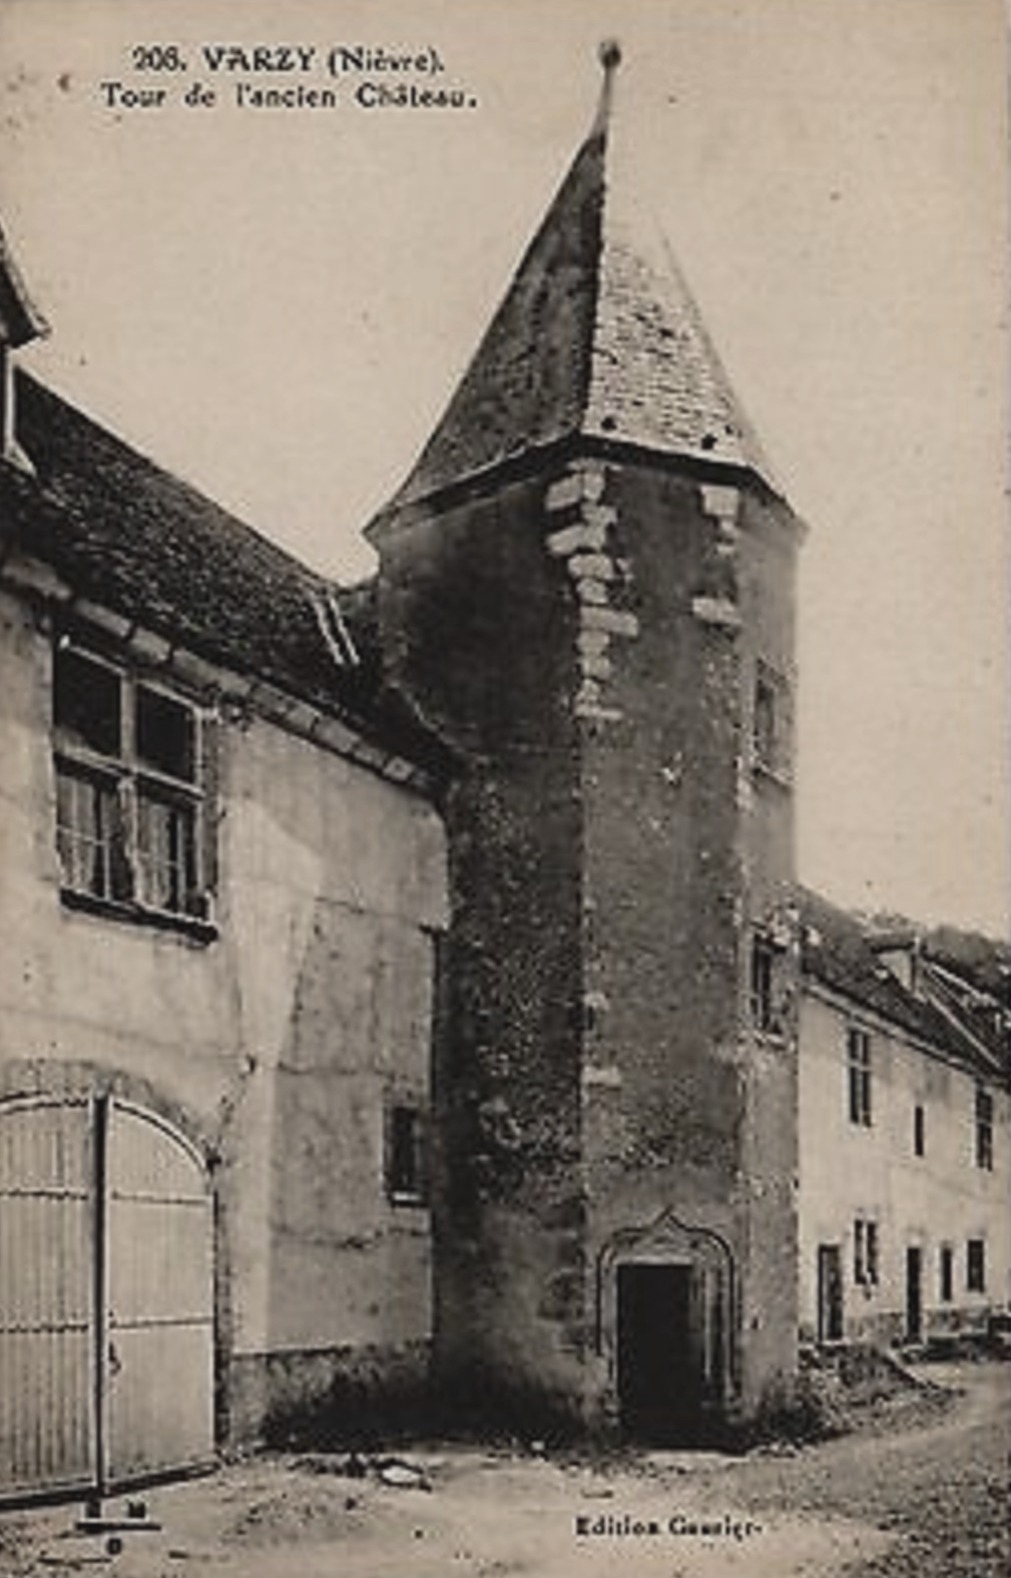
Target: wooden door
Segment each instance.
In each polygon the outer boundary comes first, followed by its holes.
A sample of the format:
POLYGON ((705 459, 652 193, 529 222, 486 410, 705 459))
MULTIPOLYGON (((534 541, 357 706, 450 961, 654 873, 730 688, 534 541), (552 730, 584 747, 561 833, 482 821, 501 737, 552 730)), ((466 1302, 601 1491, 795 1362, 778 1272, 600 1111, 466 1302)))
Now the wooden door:
POLYGON ((105 1301, 103 1340, 105 1376, 104 1479, 110 1485, 200 1465, 213 1457, 213 1205, 206 1172, 196 1151, 151 1113, 117 1102, 110 1105, 106 1150, 105 1301))
POLYGON ((155 1115, 109 1098, 71 1100, 44 1096, 0 1102, 0 1498, 80 1490, 98 1490, 207 1463, 213 1456, 213 1202, 203 1161, 189 1143, 155 1115))
POLYGON ((38 1097, 0 1102, 0 1496, 89 1487, 94 1477, 96 1440, 94 1147, 90 1104, 38 1097))
POLYGON ((842 1339, 844 1331, 842 1263, 840 1245, 819 1245, 818 1252, 818 1341, 837 1341, 842 1339))
POLYGON ((922 1313, 923 1309, 922 1294, 922 1250, 916 1246, 908 1246, 906 1258, 906 1337, 908 1341, 919 1342, 922 1337, 922 1313))

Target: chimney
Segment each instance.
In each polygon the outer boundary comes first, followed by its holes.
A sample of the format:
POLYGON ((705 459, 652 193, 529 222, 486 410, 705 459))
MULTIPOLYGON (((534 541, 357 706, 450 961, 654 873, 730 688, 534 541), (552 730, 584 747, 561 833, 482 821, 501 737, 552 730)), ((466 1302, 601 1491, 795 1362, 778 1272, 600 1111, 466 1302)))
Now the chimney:
POLYGON ((896 977, 907 992, 914 996, 921 996, 920 968, 921 939, 915 933, 901 936, 887 936, 871 939, 871 946, 877 958, 896 977))

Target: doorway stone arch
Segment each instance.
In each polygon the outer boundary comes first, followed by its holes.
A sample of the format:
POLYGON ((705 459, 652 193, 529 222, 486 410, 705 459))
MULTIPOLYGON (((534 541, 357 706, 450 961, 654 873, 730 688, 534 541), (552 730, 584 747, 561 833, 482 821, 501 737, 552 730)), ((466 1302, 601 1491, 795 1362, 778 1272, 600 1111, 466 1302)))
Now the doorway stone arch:
POLYGON ((687 1444, 711 1435, 725 1419, 739 1391, 737 1343, 737 1282, 732 1248, 722 1234, 707 1226, 686 1222, 669 1206, 647 1223, 619 1228, 604 1242, 596 1261, 596 1347, 606 1366, 610 1408, 628 1436, 672 1444, 687 1444))

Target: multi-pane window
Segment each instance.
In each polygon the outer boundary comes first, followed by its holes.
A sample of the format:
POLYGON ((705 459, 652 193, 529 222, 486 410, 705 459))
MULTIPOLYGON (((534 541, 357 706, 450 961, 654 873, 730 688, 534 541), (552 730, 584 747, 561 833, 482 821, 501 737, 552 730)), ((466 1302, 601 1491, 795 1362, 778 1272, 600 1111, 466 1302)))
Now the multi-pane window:
POLYGON ((950 1303, 954 1296, 954 1251, 950 1245, 942 1245, 939 1254, 939 1293, 941 1302, 950 1303))
POLYGON ((914 1107, 913 1116, 913 1145, 915 1157, 923 1157, 925 1153, 925 1108, 919 1104, 914 1107))
POLYGON ((875 1221, 858 1218, 854 1222, 854 1282, 868 1287, 877 1285, 879 1278, 878 1227, 875 1221))
POLYGON ((792 728, 789 684, 785 676, 763 663, 759 663, 756 670, 753 700, 753 757, 756 766, 784 780, 790 778, 792 728))
POLYGON ((992 1094, 983 1087, 979 1085, 976 1089, 975 1106, 975 1158, 977 1167, 989 1171, 993 1170, 993 1130, 994 1108, 992 1094))
POLYGON ((387 1148, 387 1186, 391 1199, 396 1202, 422 1203, 426 1191, 425 1136, 424 1114, 419 1107, 403 1104, 391 1106, 388 1113, 387 1148))
POLYGON ((984 1292, 986 1283, 985 1264, 985 1245, 983 1239, 968 1239, 967 1244, 966 1269, 966 1286, 968 1292, 984 1292))
POLYGON ((176 916, 206 917, 207 901, 202 882, 199 838, 202 795, 199 774, 199 721, 194 706, 128 673, 101 657, 64 642, 57 648, 54 661, 54 713, 57 804, 57 847, 66 891, 176 916))
POLYGON ((848 1090, 850 1122, 870 1127, 872 1119, 872 1085, 871 1040, 869 1033, 858 1026, 849 1026, 847 1032, 848 1090))

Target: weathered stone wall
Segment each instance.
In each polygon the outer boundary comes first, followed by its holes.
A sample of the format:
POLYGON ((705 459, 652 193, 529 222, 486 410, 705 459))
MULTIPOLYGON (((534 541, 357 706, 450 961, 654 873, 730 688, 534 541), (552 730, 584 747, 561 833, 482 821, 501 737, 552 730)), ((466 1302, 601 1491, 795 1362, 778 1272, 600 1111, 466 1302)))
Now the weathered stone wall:
POLYGON ((435 519, 417 517, 382 543, 381 616, 390 676, 461 753, 461 769, 446 804, 452 919, 445 960, 445 1033, 435 1071, 443 1164, 436 1216, 438 1354, 446 1385, 486 1399, 509 1392, 530 1411, 579 1394, 583 1247, 579 1169, 580 943, 581 827, 576 760, 576 723, 569 703, 576 680, 575 622, 561 567, 544 552, 539 484, 520 481, 490 500, 461 505, 435 519))
POLYGON ((746 1410, 782 1397, 796 1372, 797 1287, 791 1271, 796 1256, 798 1137, 797 1121, 798 1013, 800 981, 799 934, 794 900, 796 759, 794 734, 797 676, 795 657, 796 558, 802 532, 787 506, 741 491, 739 509, 736 566, 738 601, 742 618, 740 643, 742 735, 738 764, 738 798, 744 895, 739 966, 748 1116, 740 1162, 748 1196, 748 1239, 742 1270, 742 1399, 746 1410), (781 1019, 780 1032, 770 1036, 758 1032, 748 1011, 750 938, 756 927, 779 949, 776 987, 781 1019), (774 773, 761 764, 754 743, 755 686, 758 667, 775 673, 781 686, 782 761, 774 773))
POLYGON ((430 1215, 425 1207, 390 1203, 384 1179, 384 1125, 393 1100, 428 1105, 435 938, 445 922, 445 859, 441 822, 425 799, 255 715, 218 724, 216 937, 210 939, 67 908, 60 900, 51 733, 51 639, 22 602, 3 596, 0 607, 4 683, 0 690, 0 772, 3 789, 0 916, 5 942, 0 978, 0 1079, 5 1090, 63 1088, 71 1069, 78 1087, 122 1089, 168 1113, 201 1144, 213 1167, 219 1205, 217 1322, 225 1416, 234 1431, 255 1431, 272 1410, 309 1402, 317 1381, 370 1356, 363 1373, 378 1385, 386 1352, 396 1373, 431 1337, 430 1215))
POLYGON ((461 771, 446 808, 452 898, 446 1038, 437 1069, 445 1163, 437 1228, 440 1352, 446 1367, 479 1372, 484 1383, 590 1417, 613 1410, 613 1354, 600 1353, 599 1259, 613 1236, 673 1210, 691 1225, 719 1233, 734 1252, 740 1405, 749 1410, 795 1366, 796 1307, 788 1272, 795 1254, 795 1035, 792 1004, 774 1045, 753 1037, 747 1011, 751 923, 789 932, 793 867, 790 779, 763 786, 749 756, 757 660, 792 678, 794 536, 782 510, 659 468, 578 461, 549 478, 522 480, 433 516, 417 508, 380 533, 383 640, 393 679, 461 754, 461 771))
MULTIPOLYGON (((748 1006, 751 923, 789 925, 788 900, 793 877, 792 802, 788 782, 763 785, 751 759, 752 693, 757 659, 792 673, 792 544, 787 526, 735 492, 655 469, 599 466, 580 473, 607 519, 606 535, 596 547, 605 599, 582 607, 609 639, 576 703, 584 731, 582 785, 584 824, 584 982, 587 1008, 584 1139, 596 1254, 617 1235, 648 1227, 666 1210, 690 1227, 716 1232, 731 1248, 736 1272, 734 1408, 755 1409, 764 1389, 793 1372, 795 1315, 788 1276, 794 1250, 795 1041, 791 1019, 775 1041, 754 1036, 748 1006)), ((603 1362, 596 1373, 605 1406, 614 1402, 614 1335, 605 1324, 603 1362)))

